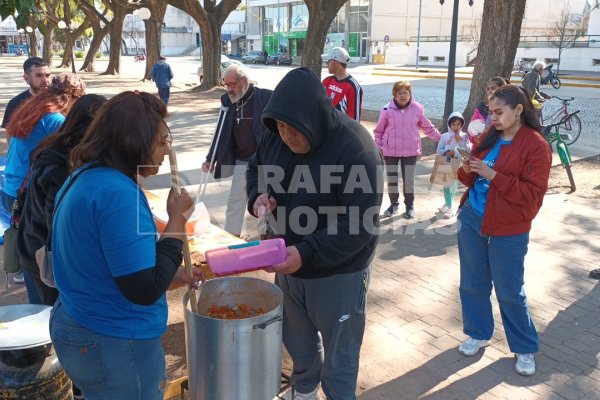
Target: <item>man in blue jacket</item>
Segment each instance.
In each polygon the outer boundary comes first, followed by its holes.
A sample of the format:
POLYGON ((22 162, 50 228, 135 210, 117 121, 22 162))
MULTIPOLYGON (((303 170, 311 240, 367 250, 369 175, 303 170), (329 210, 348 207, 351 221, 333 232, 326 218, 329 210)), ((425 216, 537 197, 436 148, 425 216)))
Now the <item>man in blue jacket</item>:
POLYGON ((166 57, 160 56, 158 62, 153 66, 151 75, 158 89, 159 98, 162 100, 165 105, 168 105, 170 94, 171 81, 174 75, 169 65, 166 61, 166 57))

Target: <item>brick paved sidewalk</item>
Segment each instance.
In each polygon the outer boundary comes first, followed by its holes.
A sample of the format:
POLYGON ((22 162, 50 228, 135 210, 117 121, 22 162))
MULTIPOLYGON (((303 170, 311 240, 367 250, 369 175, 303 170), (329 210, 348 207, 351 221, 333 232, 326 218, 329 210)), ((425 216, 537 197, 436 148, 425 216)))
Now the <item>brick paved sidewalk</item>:
MULTIPOLYGON (((548 194, 531 232, 529 253, 526 259, 526 288, 533 317, 541 337, 541 350, 536 356, 538 373, 530 378, 521 377, 514 372, 513 354, 509 352, 495 301, 497 328, 491 345, 481 355, 471 358, 462 357, 455 349, 464 338, 458 292, 459 270, 454 220, 437 220, 434 213, 443 202, 442 189, 428 185, 433 156, 421 157, 417 171, 416 219, 409 223, 400 217, 384 220, 382 224, 386 231, 381 238, 374 267, 369 297, 368 322, 362 354, 359 386, 361 399, 600 399, 600 371, 597 367, 600 350, 600 323, 594 312, 600 305, 600 292, 595 281, 587 277, 589 270, 598 266, 600 259, 600 205, 571 195, 548 194)), ((204 153, 214 126, 209 123, 200 129, 202 145, 188 148, 179 154, 191 181, 198 181, 197 156, 204 153)), ((224 218, 224 200, 230 184, 226 181, 211 183, 207 191, 206 203, 215 222, 222 225, 224 218)), ((246 229, 251 236, 254 232, 256 221, 248 216, 246 229)), ((184 130, 175 136, 181 135, 184 143, 189 136, 184 130)), ((175 113, 174 118, 186 118, 175 113)))

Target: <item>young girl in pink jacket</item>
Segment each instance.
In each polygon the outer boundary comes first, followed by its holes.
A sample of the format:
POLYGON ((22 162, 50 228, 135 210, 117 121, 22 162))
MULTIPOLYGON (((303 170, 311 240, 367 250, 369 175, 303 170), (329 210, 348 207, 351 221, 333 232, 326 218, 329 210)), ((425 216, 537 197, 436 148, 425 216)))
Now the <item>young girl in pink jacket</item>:
POLYGON ((441 136, 439 132, 425 115, 423 106, 412 98, 412 90, 410 82, 406 81, 395 82, 392 89, 393 97, 389 104, 382 109, 377 125, 374 131, 376 144, 384 158, 387 174, 388 193, 391 205, 383 214, 384 217, 390 217, 399 212, 398 167, 400 165, 403 182, 403 193, 406 210, 403 218, 410 219, 415 217, 414 206, 414 187, 415 171, 417 156, 421 155, 421 143, 420 130, 433 139, 437 141, 441 136))

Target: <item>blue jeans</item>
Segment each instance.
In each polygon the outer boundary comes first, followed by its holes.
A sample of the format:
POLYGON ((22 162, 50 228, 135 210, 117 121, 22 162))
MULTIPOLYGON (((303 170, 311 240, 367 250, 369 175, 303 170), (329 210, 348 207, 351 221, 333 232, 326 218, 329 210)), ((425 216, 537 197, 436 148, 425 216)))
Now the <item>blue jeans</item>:
POLYGON ((170 87, 167 87, 163 88, 158 88, 158 92, 160 100, 166 105, 164 106, 168 105, 170 94, 170 87))
MULTIPOLYGON (((38 293, 35 285, 30 275, 25 271, 21 270, 23 273, 25 285, 27 290, 29 304, 44 304, 41 299, 38 293)), ((8 194, 1 190, 1 199, 3 207, 12 215, 12 207, 14 202, 16 198, 8 194)))
POLYGON ((510 350, 515 353, 536 353, 539 349, 538 335, 528 310, 524 286, 524 259, 527 252, 529 233, 506 236, 486 236, 481 233, 482 217, 476 214, 468 201, 462 208, 458 217, 460 223, 457 236, 460 264, 460 295, 462 308, 464 333, 475 339, 486 340, 493 336, 494 323, 491 300, 491 291, 494 286, 499 305, 501 316, 510 350))
POLYGON ((59 360, 66 373, 76 386, 80 388, 86 400, 162 400, 166 383, 165 358, 160 337, 154 339, 132 340, 107 336, 85 328, 69 317, 59 299, 54 306, 50 319, 50 335, 59 360))

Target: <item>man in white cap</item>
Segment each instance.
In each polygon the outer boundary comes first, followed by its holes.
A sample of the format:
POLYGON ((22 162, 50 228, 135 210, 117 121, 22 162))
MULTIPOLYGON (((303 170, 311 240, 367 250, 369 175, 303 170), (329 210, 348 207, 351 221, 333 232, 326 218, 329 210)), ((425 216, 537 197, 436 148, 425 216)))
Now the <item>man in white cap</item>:
POLYGON ((335 47, 325 58, 327 61, 328 72, 332 74, 323 80, 323 84, 326 90, 328 97, 332 99, 333 106, 359 122, 362 105, 362 99, 363 91, 356 79, 347 73, 346 68, 350 58, 348 52, 342 47, 335 47))

